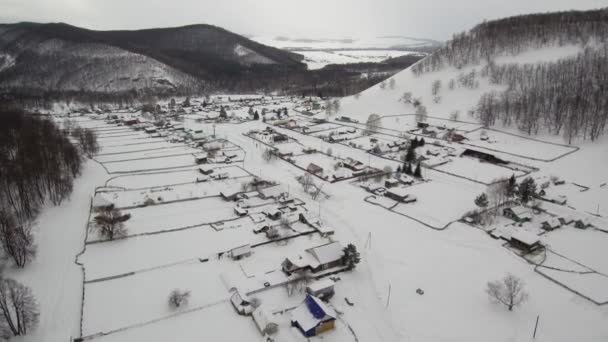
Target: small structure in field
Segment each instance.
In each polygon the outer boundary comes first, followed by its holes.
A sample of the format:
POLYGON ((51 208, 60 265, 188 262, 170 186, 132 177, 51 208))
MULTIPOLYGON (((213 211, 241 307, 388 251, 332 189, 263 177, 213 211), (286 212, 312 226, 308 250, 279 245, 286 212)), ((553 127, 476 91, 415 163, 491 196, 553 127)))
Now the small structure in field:
POLYGON ((199 172, 204 175, 209 175, 213 173, 214 171, 214 169, 213 168, 205 167, 199 167, 199 172))
POLYGON ((513 206, 515 207, 505 208, 503 211, 503 215, 517 222, 523 222, 530 221, 532 218, 532 211, 529 209, 525 207, 521 206, 513 206))
POLYGON ((402 173, 399 178, 399 181, 405 185, 411 185, 415 182, 414 178, 404 173, 402 173))
POLYGON ((548 231, 551 231, 560 227, 561 227, 561 223, 559 219, 557 218, 552 218, 541 222, 541 228, 548 231))
POLYGON ((524 252, 529 253, 534 251, 542 247, 538 236, 532 233, 522 230, 517 230, 511 234, 510 240, 510 244, 515 247, 523 251, 524 252))
POLYGON ((275 334, 278 330, 278 324, 274 321, 271 313, 265 310, 261 306, 257 308, 252 312, 252 317, 258 329, 262 335, 271 335, 275 334))
POLYGON ((574 226, 579 229, 585 229, 591 227, 592 225, 589 219, 590 218, 584 217, 583 218, 579 218, 575 220, 574 221, 574 226))
POLYGON ((284 196, 287 193, 283 187, 284 186, 278 185, 274 185, 276 186, 273 186, 261 189, 258 190, 261 199, 277 199, 284 196))
POLYGON ((234 208, 235 213, 239 216, 246 216, 248 214, 248 210, 237 205, 234 208))
POLYGON ((247 296, 242 295, 238 290, 234 290, 232 296, 231 294, 230 300, 233 306, 237 312, 241 315, 250 315, 255 309, 252 304, 250 300, 247 296))
POLYGON ((235 185, 236 186, 229 187, 220 191, 220 195, 227 201, 232 201, 236 200, 239 194, 243 193, 242 189, 239 187, 235 185))
POLYGON ((323 168, 314 163, 310 163, 307 168, 306 170, 310 173, 316 175, 321 175, 323 172, 323 168))
POLYGON ((248 244, 234 248, 231 250, 229 252, 230 257, 235 260, 240 260, 246 257, 247 257, 251 256, 252 252, 251 246, 248 244))
POLYGON ((400 183, 398 179, 394 178, 390 178, 386 180, 385 181, 385 188, 389 189, 392 188, 397 187, 400 183))
POLYGON ((409 194, 407 189, 406 188, 398 187, 394 187, 396 188, 387 189, 384 195, 396 201, 404 203, 409 203, 417 201, 417 200, 416 196, 409 194))
POLYGON ((311 295, 320 298, 324 300, 329 300, 336 293, 334 288, 335 282, 327 277, 323 279, 317 280, 309 284, 306 289, 306 292, 311 295))
POLYGON ((203 152, 194 155, 194 160, 196 164, 203 164, 208 162, 208 153, 203 152))
POLYGON ((324 303, 319 299, 311 295, 307 295, 304 302, 291 312, 291 324, 299 329, 305 337, 311 337, 316 336, 324 332, 335 329, 335 321, 337 316, 335 311, 324 303))
POLYGON ((281 218, 282 214, 282 213, 279 209, 275 207, 276 208, 271 208, 266 210, 263 212, 269 219, 274 220, 278 220, 281 218))

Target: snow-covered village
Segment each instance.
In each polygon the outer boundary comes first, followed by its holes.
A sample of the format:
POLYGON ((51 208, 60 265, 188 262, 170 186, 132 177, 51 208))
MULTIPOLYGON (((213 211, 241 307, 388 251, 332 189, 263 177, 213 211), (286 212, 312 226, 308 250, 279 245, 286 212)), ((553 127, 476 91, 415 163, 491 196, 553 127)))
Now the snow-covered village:
POLYGON ((608 341, 608 141, 606 137, 608 11, 591 7, 586 11, 549 12, 533 7, 524 15, 489 21, 478 18, 446 41, 390 36, 356 40, 336 39, 318 40, 252 35, 250 40, 215 27, 187 27, 187 37, 220 39, 218 57, 198 45, 180 55, 169 52, 186 43, 186 31, 88 31, 65 24, 0 24, 0 202, 0 339, 28 342, 223 341, 303 342, 308 341, 541 341, 608 341), (304 68, 293 71, 286 61, 298 53, 304 68), (225 44, 238 62, 222 65, 225 44), (205 58, 204 70, 192 63, 196 52, 205 58))

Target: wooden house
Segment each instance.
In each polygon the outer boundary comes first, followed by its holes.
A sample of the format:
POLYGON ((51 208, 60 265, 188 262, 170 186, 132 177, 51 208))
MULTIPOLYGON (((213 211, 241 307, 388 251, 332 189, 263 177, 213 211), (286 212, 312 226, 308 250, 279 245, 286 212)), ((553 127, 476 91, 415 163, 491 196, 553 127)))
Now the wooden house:
POLYGON ((330 268, 342 266, 344 253, 343 248, 339 242, 331 242, 326 244, 310 248, 285 259, 282 264, 282 268, 285 273, 289 275, 295 272, 306 272, 317 273, 330 268))
POLYGON ((320 299, 310 295, 307 295, 304 302, 291 312, 291 322, 292 326, 297 327, 305 337, 311 337, 316 336, 324 332, 335 329, 335 322, 337 315, 335 311, 326 304, 321 301, 320 299))
POLYGON ((517 222, 523 222, 530 221, 532 217, 532 211, 529 209, 525 207, 521 206, 516 206, 514 207, 506 208, 502 211, 504 216, 512 219, 517 222))
POLYGON ((538 236, 532 233, 522 230, 517 230, 511 234, 510 240, 510 244, 514 247, 523 251, 527 253, 532 252, 542 247, 538 236))

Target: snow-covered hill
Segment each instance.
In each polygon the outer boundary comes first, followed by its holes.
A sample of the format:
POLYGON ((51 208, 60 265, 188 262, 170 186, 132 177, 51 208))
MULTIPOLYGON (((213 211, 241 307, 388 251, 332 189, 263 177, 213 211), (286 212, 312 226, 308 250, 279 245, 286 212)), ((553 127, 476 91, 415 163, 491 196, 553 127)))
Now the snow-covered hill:
MULTIPOLYGON (((404 102, 402 98, 405 93, 411 93, 413 98, 418 98, 426 108, 429 116, 449 119, 456 111, 459 119, 476 120, 475 116, 471 115, 470 111, 475 109, 482 95, 493 90, 504 90, 506 86, 493 84, 486 77, 478 77, 476 87, 472 89, 458 85, 458 80, 461 75, 470 75, 472 71, 477 75, 488 63, 459 68, 453 67, 446 67, 440 70, 417 75, 413 72, 411 67, 393 76, 383 84, 378 84, 356 95, 344 98, 341 102, 340 115, 348 116, 364 122, 371 113, 383 115, 415 114, 416 110, 414 105, 404 102), (432 93, 433 83, 437 80, 441 81, 441 88, 438 93, 441 98, 438 102, 432 101, 434 97, 432 93), (450 89, 449 84, 452 79, 455 83, 454 88, 450 89), (394 80, 394 87, 390 87, 391 79, 394 80)), ((569 45, 540 48, 542 49, 531 49, 518 55, 502 55, 493 61, 500 65, 516 63, 521 65, 543 63, 554 61, 575 56, 583 50, 580 46, 569 45)))
POLYGON ((519 130, 529 135, 546 134, 565 137, 568 144, 579 138, 595 141, 602 135, 608 118, 608 101, 606 101, 608 85, 608 43, 608 9, 594 11, 549 13, 508 18, 480 24, 467 33, 459 34, 439 50, 388 80, 342 101, 340 114, 365 121, 372 112, 380 115, 419 114, 416 120, 424 120, 425 116, 459 120, 478 121, 485 126, 501 126, 519 130))

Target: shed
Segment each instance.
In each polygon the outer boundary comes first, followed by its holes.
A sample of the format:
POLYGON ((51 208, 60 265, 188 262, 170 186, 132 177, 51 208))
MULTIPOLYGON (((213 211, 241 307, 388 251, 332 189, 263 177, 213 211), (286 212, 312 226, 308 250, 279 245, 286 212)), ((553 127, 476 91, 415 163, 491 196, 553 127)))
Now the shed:
POLYGON ((557 218, 552 218, 541 222, 541 228, 545 230, 550 231, 559 228, 561 225, 561 223, 559 219, 557 218))
POLYGON ((244 216, 248 214, 248 210, 243 208, 239 206, 235 206, 234 209, 235 213, 239 216, 244 216))
POLYGON ((275 208, 268 209, 264 211, 264 214, 269 218, 272 220, 277 220, 281 218, 282 213, 279 209, 275 207, 275 208))
POLYGON ((213 168, 205 167, 199 167, 199 171, 201 174, 208 175, 213 173, 214 171, 214 169, 213 168))
POLYGON ((252 312, 252 317, 258 329, 262 335, 270 335, 275 334, 278 330, 278 325, 273 319, 272 314, 268 312, 260 306, 252 312))
POLYGON ((208 154, 204 152, 203 153, 199 153, 194 155, 194 159, 196 164, 202 164, 207 163, 208 159, 208 154))
POLYGON ((310 163, 307 168, 307 171, 312 174, 318 175, 323 173, 323 168, 313 163, 310 163))
POLYGON ((247 244, 245 245, 234 248, 233 249, 229 251, 229 256, 230 255, 232 259, 237 260, 250 256, 252 253, 251 245, 247 244))
POLYGON ((241 315, 250 315, 253 311, 255 309, 252 305, 248 297, 243 295, 236 289, 231 296, 230 299, 231 302, 236 311, 241 315))
POLYGON ((317 280, 309 284, 306 289, 307 293, 313 296, 327 300, 333 296, 335 292, 334 288, 335 282, 328 278, 322 278, 324 279, 317 280))
POLYGON ((265 199, 270 199, 272 198, 276 199, 283 196, 283 194, 287 193, 284 188, 280 185, 274 185, 276 186, 266 187, 268 188, 259 189, 258 191, 260 195, 260 198, 265 199))
POLYGON ((229 201, 232 201, 236 199, 239 194, 243 192, 241 188, 235 185, 236 186, 228 187, 228 188, 221 191, 220 190, 220 194, 225 200, 229 201))
POLYGON ((577 228, 581 229, 585 229, 591 227, 592 225, 589 219, 590 218, 584 217, 583 218, 579 218, 575 220, 574 221, 574 226, 577 228))
POLYGON ((291 323, 301 331, 304 336, 309 337, 316 336, 326 331, 333 330, 335 327, 335 321, 337 316, 335 311, 324 303, 319 299, 311 295, 307 295, 304 302, 291 312, 291 323))
POLYGON ((390 178, 385 181, 385 188, 387 188, 387 189, 395 187, 399 185, 399 180, 394 178, 390 178))

